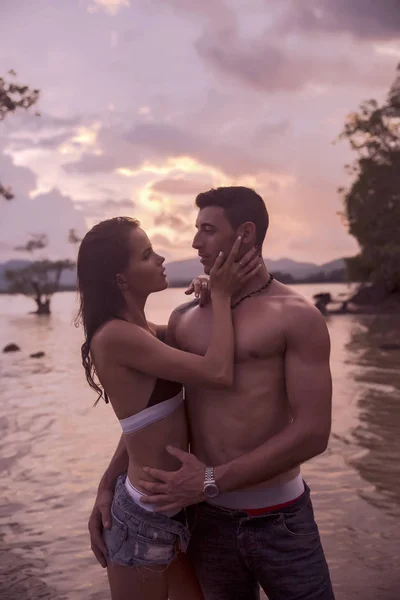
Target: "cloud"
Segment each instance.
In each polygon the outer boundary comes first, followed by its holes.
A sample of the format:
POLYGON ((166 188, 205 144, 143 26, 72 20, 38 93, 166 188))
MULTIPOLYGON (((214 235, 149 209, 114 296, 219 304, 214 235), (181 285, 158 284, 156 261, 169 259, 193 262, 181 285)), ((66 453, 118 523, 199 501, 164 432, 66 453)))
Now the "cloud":
POLYGON ((88 6, 88 12, 93 13, 99 10, 103 10, 111 16, 115 16, 118 12, 124 8, 128 8, 130 5, 130 0, 93 0, 93 3, 88 6))
MULTIPOLYGON (((10 186, 14 194, 16 200, 21 197, 25 197, 36 188, 37 182, 37 175, 30 169, 28 167, 16 165, 10 155, 4 154, 4 144, 0 143, 1 173, 1 183, 6 187, 10 186)), ((0 207, 3 201, 0 197, 0 207)))
POLYGON ((348 49, 345 45, 334 54, 329 48, 321 48, 317 55, 314 46, 305 40, 298 41, 297 47, 293 47, 293 40, 283 38, 267 32, 251 37, 242 35, 236 25, 219 31, 205 32, 195 44, 200 57, 217 70, 234 80, 257 90, 268 92, 291 92, 303 90, 311 84, 334 85, 375 83, 380 80, 386 80, 389 71, 392 67, 392 61, 386 56, 377 56, 371 55, 367 57, 353 48, 348 49))
POLYGON ((189 230, 193 228, 193 224, 189 224, 181 217, 177 214, 168 213, 163 211, 154 218, 154 226, 166 226, 171 229, 175 231, 179 231, 184 232, 189 230))
POLYGON ((56 150, 60 148, 60 146, 69 140, 72 134, 68 133, 62 133, 50 136, 33 139, 28 137, 19 137, 11 139, 9 145, 13 151, 17 151, 30 149, 51 150, 56 150))
POLYGON ((151 235, 151 240, 152 244, 157 250, 157 246, 159 250, 167 249, 171 249, 174 245, 174 243, 166 236, 162 234, 158 233, 155 233, 151 235))
POLYGON ((200 164, 216 169, 233 177, 260 172, 268 168, 267 162, 241 148, 209 138, 188 129, 184 129, 178 126, 160 122, 158 123, 137 123, 125 132, 119 128, 105 128, 99 132, 97 146, 101 154, 84 153, 80 160, 62 165, 66 173, 81 173, 85 174, 102 173, 109 173, 119 168, 134 170, 140 169, 146 162, 153 162, 161 166, 169 159, 183 157, 190 157, 200 164))
POLYGON ((211 178, 197 179, 191 179, 187 177, 179 176, 181 177, 170 177, 156 181, 152 184, 151 189, 155 192, 162 194, 177 195, 196 195, 201 192, 212 187, 213 183, 211 178))
POLYGON ((135 209, 136 203, 128 198, 124 198, 119 200, 110 198, 98 201, 90 200, 75 202, 76 206, 82 211, 85 216, 91 219, 97 218, 100 219, 105 219, 114 216, 126 214, 131 217, 131 212, 135 209))
MULTIPOLYGON (((32 116, 32 109, 29 111, 13 115, 13 125, 11 129, 29 131, 35 131, 58 130, 68 128, 69 130, 73 130, 82 124, 83 117, 78 115, 72 116, 63 116, 40 111, 40 116, 32 116)), ((39 110, 39 104, 35 107, 39 110)))
POLYGON ((9 247, 4 250, 2 258, 31 257, 25 253, 9 253, 9 248, 24 245, 33 234, 47 234, 49 241, 48 247, 33 256, 35 258, 49 257, 62 259, 75 257, 76 248, 68 242, 68 233, 72 227, 81 238, 87 230, 86 222, 82 213, 76 209, 71 198, 63 194, 56 188, 47 193, 41 194, 32 199, 20 196, 12 201, 0 205, 0 239, 9 247))
POLYGON ((95 138, 95 129, 92 131, 89 127, 96 127, 90 123, 88 127, 82 127, 82 117, 60 117, 50 114, 45 113, 39 117, 34 117, 30 114, 23 112, 12 116, 4 125, 1 137, 4 145, 10 151, 14 153, 29 150, 52 151, 62 150, 63 146, 68 143, 69 148, 78 152, 84 146, 88 144, 88 140, 83 139, 85 133, 87 138, 90 133, 95 138))
MULTIPOLYGON (((38 0, 40 21, 30 19, 31 7, 29 1, 7 2, 0 21, 0 36, 10 58, 0 56, 0 74, 13 66, 23 81, 42 90, 38 107, 42 116, 34 118, 32 110, 11 116, 1 124, 1 134, 16 163, 30 167, 12 165, 11 157, 2 159, 1 180, 13 186, 23 209, 30 193, 58 188, 73 201, 71 210, 86 222, 132 211, 149 231, 161 235, 173 259, 187 256, 190 247, 184 221, 192 223, 194 195, 199 191, 240 181, 265 195, 271 215, 271 231, 268 237, 268 253, 285 255, 295 253, 295 258, 308 259, 323 253, 327 259, 340 250, 334 239, 350 240, 334 217, 341 204, 335 190, 347 180, 342 166, 353 159, 346 144, 330 145, 342 128, 346 113, 357 108, 364 98, 383 99, 394 76, 396 44, 391 39, 400 30, 394 2, 306 0, 162 0, 130 2, 84 0, 56 3, 51 0, 38 0), (328 219, 332 226, 331 242, 325 236, 328 219), (14 31, 25 32, 16 45, 14 31), (98 9, 95 15, 87 12, 89 5, 98 9), (123 203, 133 197, 137 205, 123 203)), ((43 210, 44 204, 28 204, 28 214, 32 206, 43 210)), ((65 206, 62 219, 71 214, 65 206)))
POLYGON ((135 207, 135 202, 132 200, 126 198, 126 199, 117 200, 109 199, 105 200, 103 203, 104 208, 108 209, 113 208, 126 208, 131 209, 135 207))
POLYGON ((194 255, 194 252, 191 248, 192 240, 192 236, 176 236, 172 239, 162 233, 156 231, 148 230, 147 232, 153 246, 157 252, 160 252, 165 255, 168 260, 175 256, 182 256, 182 252, 185 257, 189 255, 194 255))
POLYGON ((227 3, 222 0, 165 0, 165 4, 171 7, 174 11, 178 11, 182 13, 196 17, 203 17, 211 24, 217 22, 230 22, 235 19, 235 15, 234 10, 227 5, 227 3))
POLYGON ((329 33, 334 35, 348 33, 361 40, 386 40, 399 39, 400 33, 400 6, 398 0, 355 0, 351 2, 347 0, 303 0, 299 2, 291 2, 287 4, 287 11, 279 25, 279 30, 285 33, 302 32, 306 34, 325 34, 329 33))
POLYGON ((79 160, 68 163, 64 163, 62 166, 65 172, 69 174, 86 174, 88 175, 96 173, 109 173, 118 168, 127 168, 134 164, 127 159, 123 163, 117 154, 112 154, 111 152, 106 154, 98 155, 90 153, 84 153, 79 160))

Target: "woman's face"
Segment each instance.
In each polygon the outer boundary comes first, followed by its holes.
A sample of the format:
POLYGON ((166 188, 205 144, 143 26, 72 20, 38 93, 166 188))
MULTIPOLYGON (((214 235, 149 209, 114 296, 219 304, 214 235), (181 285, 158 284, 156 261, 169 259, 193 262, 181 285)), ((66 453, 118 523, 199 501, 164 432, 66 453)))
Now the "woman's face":
POLYGON ((163 265, 165 258, 154 252, 150 241, 146 234, 142 229, 138 227, 132 230, 130 237, 131 256, 127 267, 123 273, 119 276, 123 282, 123 290, 133 295, 147 296, 151 293, 166 289, 168 285, 163 265))

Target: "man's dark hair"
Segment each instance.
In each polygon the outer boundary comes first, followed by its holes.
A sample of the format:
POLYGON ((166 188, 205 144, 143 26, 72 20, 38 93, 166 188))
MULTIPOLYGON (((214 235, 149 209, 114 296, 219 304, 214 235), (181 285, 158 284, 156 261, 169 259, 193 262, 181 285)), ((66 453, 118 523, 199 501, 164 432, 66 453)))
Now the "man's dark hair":
POLYGON ((200 209, 210 206, 217 206, 223 208, 225 214, 233 229, 237 229, 242 224, 246 222, 254 222, 256 230, 256 244, 261 250, 269 224, 269 216, 263 199, 253 190, 249 188, 241 186, 232 186, 228 187, 221 187, 199 194, 196 199, 196 206, 200 209))

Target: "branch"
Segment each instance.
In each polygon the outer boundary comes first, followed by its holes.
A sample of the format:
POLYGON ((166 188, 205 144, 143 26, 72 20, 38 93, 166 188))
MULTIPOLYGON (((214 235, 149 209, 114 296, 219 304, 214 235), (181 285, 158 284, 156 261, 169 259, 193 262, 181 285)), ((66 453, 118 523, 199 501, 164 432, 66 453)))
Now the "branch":
POLYGON ((11 200, 14 198, 14 194, 12 192, 10 187, 5 187, 0 183, 0 196, 1 196, 6 200, 11 200))
POLYGON ((22 246, 18 246, 13 249, 20 251, 30 252, 31 253, 36 250, 45 248, 48 244, 48 236, 45 234, 34 234, 30 240, 26 244, 22 246))
MULTIPOLYGON (((39 100, 40 91, 36 89, 32 90, 26 85, 6 82, 4 78, 0 78, 0 121, 6 117, 8 113, 14 112, 19 108, 27 109, 34 105, 39 100)), ((16 74, 12 70, 8 72, 13 78, 16 74)))
MULTIPOLYGON (((40 91, 36 89, 30 89, 27 85, 23 85, 7 82, 4 78, 0 77, 0 123, 9 113, 13 113, 19 109, 28 109, 38 102, 40 91)), ((0 197, 2 197, 6 200, 12 200, 14 196, 10 187, 5 187, 0 182, 0 197)), ((7 74, 12 77, 16 76, 15 71, 11 70, 7 74)), ((38 112, 35 112, 36 116, 40 116, 38 112)))

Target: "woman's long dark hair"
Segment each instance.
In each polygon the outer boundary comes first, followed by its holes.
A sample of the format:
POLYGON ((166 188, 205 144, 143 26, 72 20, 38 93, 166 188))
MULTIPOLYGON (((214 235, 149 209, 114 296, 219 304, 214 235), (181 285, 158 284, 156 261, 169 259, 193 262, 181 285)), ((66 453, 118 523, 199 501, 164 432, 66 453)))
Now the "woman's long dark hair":
POLYGON ((137 228, 141 224, 136 219, 125 217, 117 217, 100 222, 96 225, 86 234, 81 243, 78 254, 77 266, 78 289, 80 300, 80 306, 76 321, 83 324, 85 340, 81 347, 82 362, 88 384, 98 395, 95 405, 103 395, 106 402, 108 402, 107 395, 100 385, 90 353, 90 345, 93 337, 99 327, 111 319, 118 316, 126 307, 125 301, 117 284, 116 278, 127 266, 131 255, 130 236, 132 230, 137 228))

